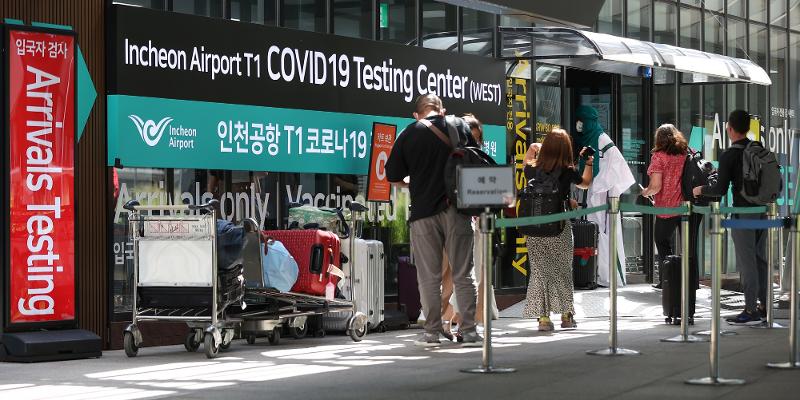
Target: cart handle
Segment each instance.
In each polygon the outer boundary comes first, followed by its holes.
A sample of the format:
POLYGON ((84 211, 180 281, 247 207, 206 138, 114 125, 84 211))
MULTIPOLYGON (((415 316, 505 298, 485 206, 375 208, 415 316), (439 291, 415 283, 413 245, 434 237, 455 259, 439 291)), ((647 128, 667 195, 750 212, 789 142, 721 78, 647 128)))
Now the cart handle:
POLYGON ((143 206, 137 201, 135 200, 128 201, 123 208, 130 211, 152 211, 156 210, 171 211, 185 211, 206 210, 211 211, 219 206, 219 200, 213 199, 207 203, 200 205, 187 204, 185 205, 165 205, 143 206))
POLYGON ((359 202, 354 201, 349 204, 349 209, 353 212, 364 212, 368 210, 368 208, 359 202))

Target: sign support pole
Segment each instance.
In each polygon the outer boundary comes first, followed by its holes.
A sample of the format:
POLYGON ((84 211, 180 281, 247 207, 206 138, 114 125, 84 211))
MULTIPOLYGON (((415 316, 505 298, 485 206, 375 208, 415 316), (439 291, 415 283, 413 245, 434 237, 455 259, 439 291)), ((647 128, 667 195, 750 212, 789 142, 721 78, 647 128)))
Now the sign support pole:
POLYGON ((517 371, 513 368, 505 368, 493 366, 492 353, 492 329, 491 306, 490 302, 486 300, 490 294, 492 275, 492 235, 494 231, 494 215, 489 207, 486 207, 484 212, 480 215, 480 224, 481 232, 484 238, 484 255, 483 259, 484 265, 482 285, 484 292, 484 300, 482 309, 484 324, 484 336, 482 358, 482 363, 481 367, 464 369, 460 372, 471 373, 491 374, 494 373, 512 373, 517 371))

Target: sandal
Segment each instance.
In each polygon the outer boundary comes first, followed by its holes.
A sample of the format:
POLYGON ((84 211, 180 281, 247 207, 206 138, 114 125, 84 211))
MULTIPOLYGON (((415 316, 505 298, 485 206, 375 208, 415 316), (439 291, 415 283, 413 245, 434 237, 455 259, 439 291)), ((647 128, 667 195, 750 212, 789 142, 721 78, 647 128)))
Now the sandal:
POLYGON ((553 331, 554 329, 554 325, 552 322, 549 317, 543 316, 539 318, 539 323, 538 330, 547 332, 548 331, 553 331))
POLYGON ((561 328, 564 329, 573 329, 577 328, 577 324, 574 319, 574 317, 572 313, 566 313, 562 315, 562 319, 561 328))

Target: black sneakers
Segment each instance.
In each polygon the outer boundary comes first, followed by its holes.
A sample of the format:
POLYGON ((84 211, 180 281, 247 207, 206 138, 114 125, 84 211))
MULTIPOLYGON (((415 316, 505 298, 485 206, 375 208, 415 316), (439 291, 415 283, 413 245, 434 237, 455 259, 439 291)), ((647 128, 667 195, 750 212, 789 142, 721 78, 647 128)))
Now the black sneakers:
POLYGON ((751 312, 745 310, 736 317, 730 317, 725 320, 731 325, 757 325, 762 323, 762 319, 759 311, 751 312))

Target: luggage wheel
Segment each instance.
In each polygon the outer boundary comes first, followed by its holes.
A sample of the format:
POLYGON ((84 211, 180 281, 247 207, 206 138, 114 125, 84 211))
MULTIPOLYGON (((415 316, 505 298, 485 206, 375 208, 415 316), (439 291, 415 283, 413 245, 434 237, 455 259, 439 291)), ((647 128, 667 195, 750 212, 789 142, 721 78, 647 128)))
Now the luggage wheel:
POLYGON ((194 352, 198 350, 200 345, 202 341, 202 331, 198 330, 190 330, 185 339, 184 344, 185 349, 189 352, 194 352))
POLYGON ((254 334, 248 334, 246 337, 246 340, 249 345, 255 344, 256 340, 256 335, 254 334))
POLYGON ((204 334, 204 350, 207 358, 211 359, 216 358, 218 354, 220 349, 219 343, 215 339, 215 335, 209 331, 204 334))
POLYGON ((347 323, 347 333, 353 341, 357 342, 361 341, 366 334, 368 330, 368 326, 367 317, 362 313, 358 312, 350 318, 347 323))
POLYGON ((275 326, 277 327, 273 328, 272 332, 267 334, 270 345, 277 345, 280 343, 281 333, 281 327, 279 326, 275 326))

